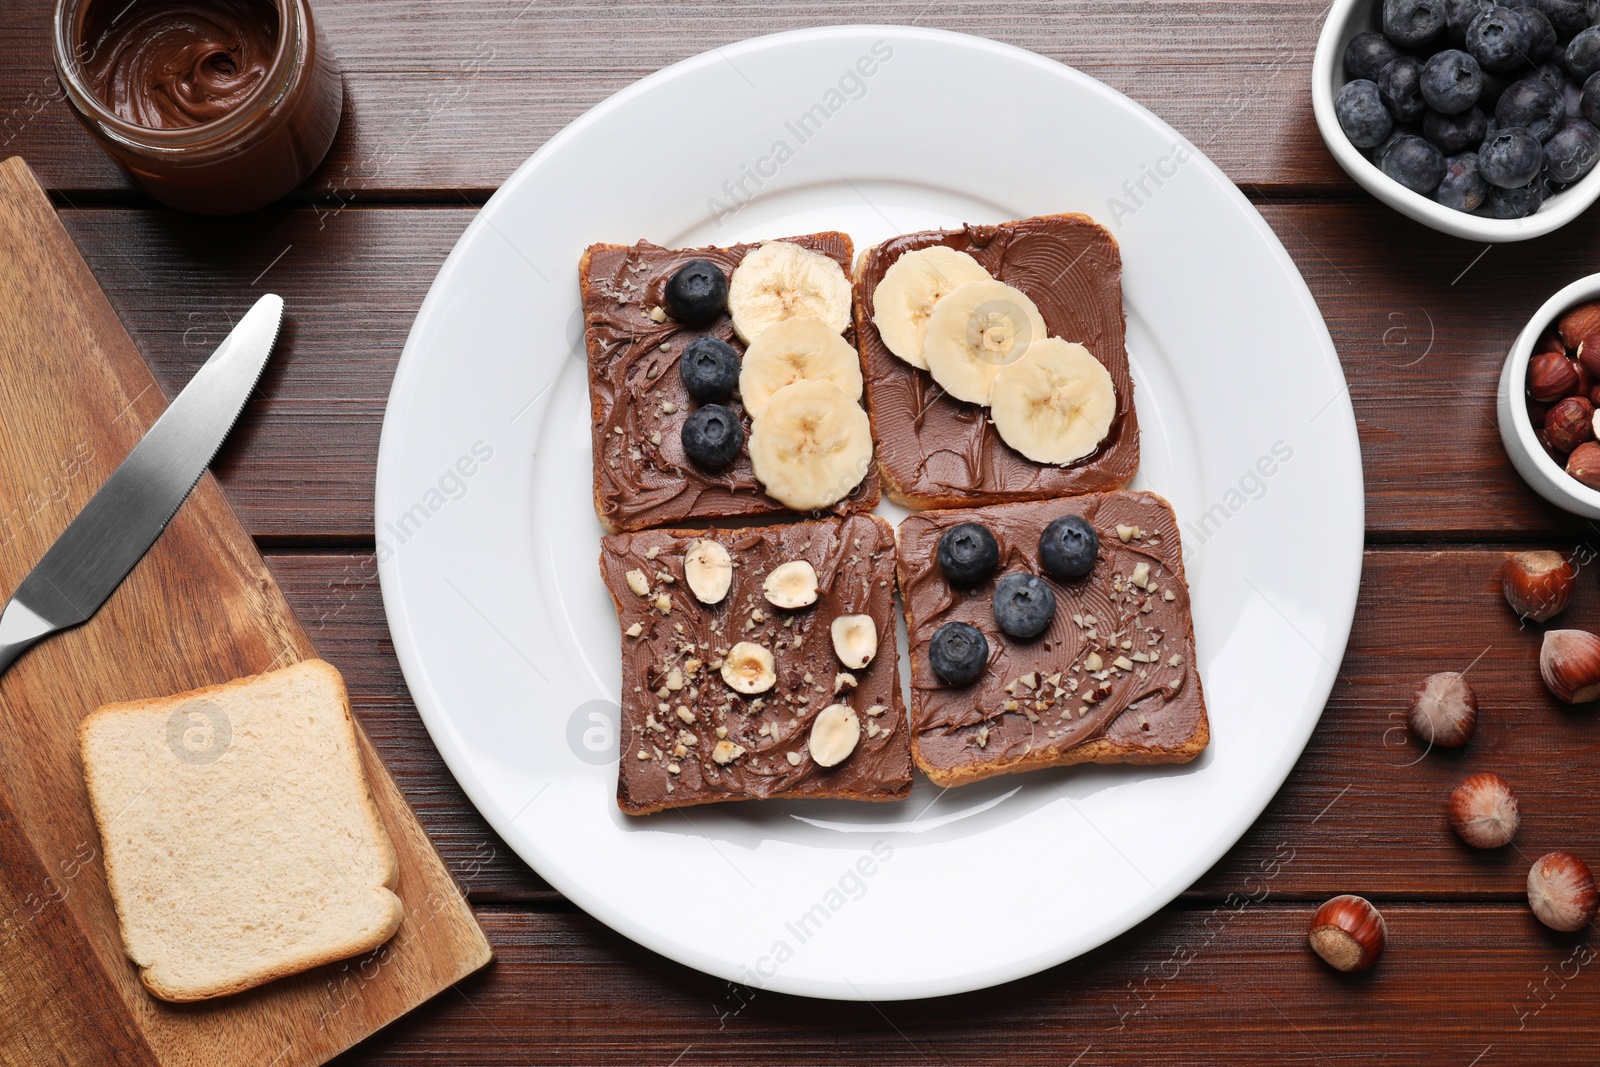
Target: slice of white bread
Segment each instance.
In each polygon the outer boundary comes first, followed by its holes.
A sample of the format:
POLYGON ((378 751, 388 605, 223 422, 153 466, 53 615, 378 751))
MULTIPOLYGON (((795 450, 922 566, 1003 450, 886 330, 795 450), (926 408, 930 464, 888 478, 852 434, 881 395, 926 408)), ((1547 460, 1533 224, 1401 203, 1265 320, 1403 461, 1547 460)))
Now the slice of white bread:
POLYGON ((396 856, 368 789, 342 677, 325 661, 305 661, 280 670, 174 696, 103 706, 79 726, 83 763, 125 949, 150 993, 169 1001, 194 1001, 238 992, 286 975, 365 952, 389 940, 402 921, 396 856))

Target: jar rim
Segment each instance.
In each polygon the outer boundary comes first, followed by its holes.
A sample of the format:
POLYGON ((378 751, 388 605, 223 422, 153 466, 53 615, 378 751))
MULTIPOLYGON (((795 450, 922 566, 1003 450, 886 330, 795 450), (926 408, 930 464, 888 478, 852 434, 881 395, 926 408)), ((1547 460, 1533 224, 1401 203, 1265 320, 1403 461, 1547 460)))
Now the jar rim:
POLYGON ((266 98, 268 110, 278 104, 293 83, 297 56, 303 46, 304 28, 296 0, 271 0, 279 15, 278 38, 271 63, 260 83, 234 107, 216 118, 194 125, 168 129, 150 127, 128 122, 111 110, 84 81, 77 37, 84 16, 94 0, 57 0, 53 22, 53 57, 57 75, 74 108, 101 128, 105 136, 143 150, 166 151, 185 149, 223 138, 239 127, 252 121, 251 115, 266 98))

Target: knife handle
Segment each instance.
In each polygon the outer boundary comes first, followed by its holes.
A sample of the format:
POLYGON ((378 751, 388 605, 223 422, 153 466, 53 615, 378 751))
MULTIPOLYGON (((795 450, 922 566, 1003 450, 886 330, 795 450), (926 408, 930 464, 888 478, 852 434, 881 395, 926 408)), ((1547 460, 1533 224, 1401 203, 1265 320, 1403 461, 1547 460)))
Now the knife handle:
POLYGON ((0 675, 4 673, 21 655, 58 628, 14 598, 0 617, 0 675))

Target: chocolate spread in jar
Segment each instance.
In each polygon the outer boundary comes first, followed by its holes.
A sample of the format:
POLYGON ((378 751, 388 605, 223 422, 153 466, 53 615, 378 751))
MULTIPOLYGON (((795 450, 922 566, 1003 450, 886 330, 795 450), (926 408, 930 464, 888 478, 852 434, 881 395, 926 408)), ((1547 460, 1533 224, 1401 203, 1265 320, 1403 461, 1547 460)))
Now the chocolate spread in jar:
POLYGON ((84 34, 83 70, 92 91, 110 111, 126 122, 151 129, 181 129, 213 121, 234 109, 254 93, 266 77, 279 41, 279 21, 276 7, 267 0, 142 0, 130 4, 100 3, 91 8, 84 34))

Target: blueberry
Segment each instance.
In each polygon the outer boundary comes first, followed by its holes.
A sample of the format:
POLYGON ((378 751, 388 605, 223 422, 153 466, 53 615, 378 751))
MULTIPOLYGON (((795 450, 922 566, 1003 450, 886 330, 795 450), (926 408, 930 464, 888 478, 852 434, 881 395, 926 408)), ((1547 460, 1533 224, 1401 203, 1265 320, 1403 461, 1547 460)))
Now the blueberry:
POLYGON ((1426 112, 1428 104, 1421 94, 1420 82, 1423 65, 1421 61, 1412 56, 1404 56, 1387 65, 1380 73, 1377 83, 1382 101, 1396 122, 1412 122, 1420 120, 1426 112))
POLYGON ((1474 106, 1481 92, 1482 84, 1481 68, 1471 56, 1459 50, 1448 49, 1437 53, 1425 62, 1420 80, 1420 91, 1430 108, 1445 114, 1458 114, 1474 106))
POLYGON ((1344 56, 1344 68, 1353 78, 1375 80, 1379 71, 1390 62, 1403 54, 1394 44, 1377 32, 1368 31, 1357 35, 1347 45, 1344 56))
POLYGON ((1487 200, 1477 213, 1488 217, 1500 219, 1517 219, 1531 215, 1538 211, 1549 191, 1546 184, 1537 180, 1518 188, 1500 188, 1491 186, 1487 200))
POLYGON ((1583 118, 1592 124, 1600 128, 1600 74, 1590 75, 1583 85, 1580 110, 1583 118))
POLYGON ((1423 121, 1423 135, 1447 155, 1454 155, 1474 146, 1481 141, 1487 130, 1487 118, 1481 109, 1475 107, 1456 115, 1444 115, 1430 111, 1423 121))
POLYGON ((685 452, 691 460, 703 469, 717 471, 727 466, 738 454, 744 439, 744 432, 738 417, 731 409, 719 404, 706 404, 692 412, 685 420, 681 432, 681 440, 685 452))
POLYGON ((929 662, 935 673, 946 683, 960 685, 971 682, 980 675, 987 664, 989 653, 988 643, 981 631, 968 623, 952 622, 939 627, 929 642, 929 662))
POLYGON ((1445 174, 1435 193, 1435 199, 1444 206, 1460 211, 1469 212, 1476 210, 1486 199, 1490 187, 1483 179, 1479 171, 1476 153, 1468 152, 1447 158, 1445 174))
POLYGON ((1466 49, 1485 70, 1501 72, 1510 70, 1525 62, 1532 42, 1532 30, 1529 22, 1513 9, 1495 6, 1477 16, 1469 26, 1465 43, 1466 49))
POLYGON ((1498 128, 1485 139, 1479 151, 1479 167, 1483 176, 1490 184, 1503 189, 1519 188, 1528 184, 1538 173, 1543 163, 1543 153, 1540 143, 1528 130, 1518 127, 1498 128))
POLYGON ((1080 579, 1091 571, 1097 559, 1099 547, 1098 533, 1090 524, 1079 516, 1069 514, 1057 518, 1047 525, 1040 538, 1040 561, 1044 570, 1055 578, 1065 581, 1080 579))
POLYGON ((1454 44, 1458 46, 1464 43, 1469 25, 1477 15, 1494 6, 1494 0, 1445 0, 1446 18, 1446 36, 1454 44))
POLYGON ((1504 91, 1513 80, 1503 75, 1484 70, 1482 74, 1482 90, 1477 104, 1487 112, 1491 111, 1504 91))
POLYGON ((1430 44, 1444 31, 1446 20, 1444 0, 1382 0, 1382 27, 1384 35, 1400 47, 1419 48, 1430 44))
POLYGON ((988 528, 979 523, 969 522, 952 527, 940 537, 935 555, 947 581, 955 584, 968 585, 982 581, 993 572, 999 561, 999 551, 996 539, 988 528))
POLYGON ((1585 0, 1534 0, 1534 6, 1551 22, 1559 41, 1566 42, 1590 24, 1590 17, 1585 0))
POLYGON ((1024 639, 1038 636, 1048 628, 1054 616, 1056 605, 1055 594, 1044 580, 1030 573, 1020 572, 1005 575, 997 582, 993 595, 993 610, 995 621, 1001 631, 1013 637, 1024 639))
POLYGON ((1581 83, 1600 70, 1600 27, 1590 27, 1575 35, 1567 46, 1565 54, 1566 67, 1574 79, 1581 83))
POLYGON ((1550 87, 1559 91, 1569 78, 1563 64, 1555 60, 1548 60, 1536 65, 1531 74, 1514 72, 1513 82, 1527 76, 1536 76, 1548 83, 1550 87))
POLYGON ((1535 76, 1520 80, 1508 87, 1495 107, 1496 129, 1523 127, 1540 141, 1547 139, 1558 129, 1565 118, 1565 105, 1562 93, 1541 77, 1535 76))
POLYGON ((695 259, 688 262, 671 276, 665 286, 663 297, 666 311, 676 320, 687 323, 704 323, 714 318, 725 309, 728 290, 728 279, 715 264, 703 259, 695 259))
POLYGON ((1336 114, 1341 127, 1352 144, 1359 148, 1370 148, 1381 144, 1390 134, 1393 128, 1393 120, 1383 103, 1375 83, 1363 79, 1349 82, 1340 90, 1335 103, 1336 114))
POLYGON ((1405 137, 1410 136, 1409 132, 1403 129, 1396 129, 1386 140, 1371 151, 1370 155, 1373 163, 1381 169, 1383 165, 1383 161, 1388 151, 1396 143, 1405 137))
POLYGON ((1544 149, 1545 158, 1544 175, 1551 183, 1564 186, 1576 182, 1591 171, 1600 157, 1600 130, 1582 118, 1567 124, 1546 142, 1544 149))
POLYGON ((1558 53, 1559 47, 1556 32, 1548 19, 1543 13, 1533 6, 1523 6, 1516 9, 1529 23, 1532 36, 1527 58, 1536 63, 1541 63, 1558 53))
POLYGON ((1424 195, 1431 194, 1443 177, 1445 166, 1443 155, 1437 147, 1417 135, 1406 134, 1395 141, 1383 155, 1379 167, 1385 174, 1405 187, 1424 195))
POLYGON ((729 396, 738 385, 740 370, 740 358, 738 352, 729 344, 717 338, 707 336, 696 339, 688 344, 679 360, 680 375, 690 396, 699 401, 720 401, 729 396))

